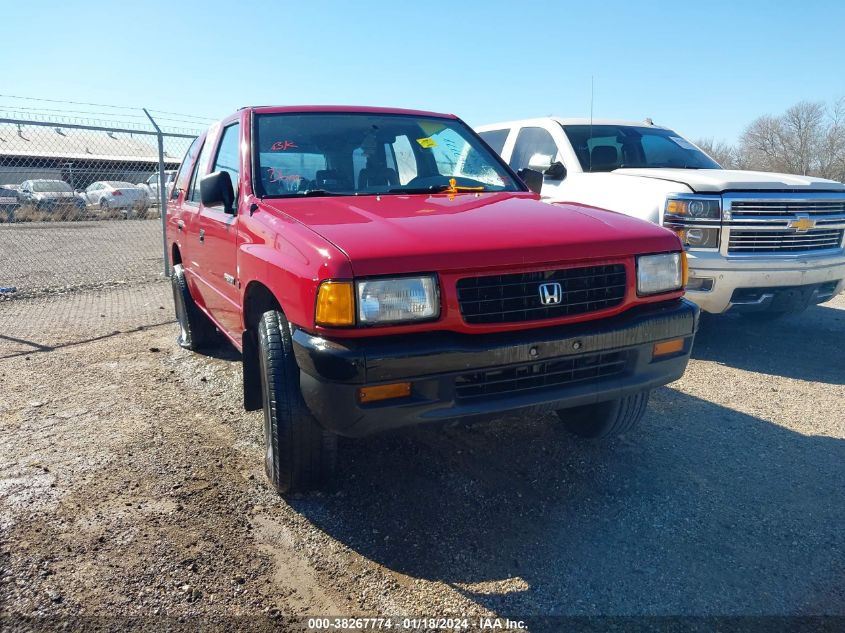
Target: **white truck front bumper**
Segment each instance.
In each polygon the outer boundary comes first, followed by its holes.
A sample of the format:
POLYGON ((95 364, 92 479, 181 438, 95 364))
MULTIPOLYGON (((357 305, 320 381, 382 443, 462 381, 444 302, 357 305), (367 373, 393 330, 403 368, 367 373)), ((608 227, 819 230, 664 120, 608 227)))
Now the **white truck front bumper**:
POLYGON ((808 303, 818 303, 828 300, 842 291, 845 278, 845 253, 840 249, 836 254, 823 256, 771 257, 726 257, 719 252, 688 251, 691 287, 686 292, 687 298, 699 305, 702 311, 719 314, 734 308, 746 310, 765 309, 787 289, 813 286, 817 288, 807 288, 808 303), (706 289, 694 289, 699 283, 706 289))

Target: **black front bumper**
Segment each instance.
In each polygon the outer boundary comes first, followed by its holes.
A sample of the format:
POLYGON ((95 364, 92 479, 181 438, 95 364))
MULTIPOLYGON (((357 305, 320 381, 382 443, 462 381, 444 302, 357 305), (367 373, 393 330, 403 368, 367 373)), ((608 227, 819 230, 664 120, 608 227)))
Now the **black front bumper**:
POLYGON ((672 382, 684 374, 698 323, 699 310, 696 305, 684 299, 664 304, 634 308, 616 317, 572 325, 499 334, 471 335, 443 332, 361 339, 329 339, 294 330, 293 341, 304 399, 317 420, 327 429, 345 436, 360 436, 412 424, 497 414, 523 408, 560 409, 610 400, 672 382), (360 404, 358 390, 362 387, 397 382, 412 382, 410 397, 369 404, 360 404), (684 337, 683 351, 658 360, 652 358, 653 343, 684 337))

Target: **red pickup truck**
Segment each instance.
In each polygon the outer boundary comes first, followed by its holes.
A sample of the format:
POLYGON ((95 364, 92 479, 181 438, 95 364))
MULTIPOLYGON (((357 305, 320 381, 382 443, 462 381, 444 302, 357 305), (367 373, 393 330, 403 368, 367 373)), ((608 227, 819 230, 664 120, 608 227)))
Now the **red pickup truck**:
POLYGON ((678 379, 685 371, 698 321, 698 309, 682 297, 686 262, 679 239, 667 230, 627 216, 581 205, 550 206, 539 201, 535 171, 516 174, 463 122, 454 116, 417 111, 359 107, 254 107, 238 110, 195 140, 179 169, 167 208, 167 238, 173 265, 172 283, 182 347, 198 349, 217 328, 242 352, 245 409, 264 410, 267 476, 281 494, 325 485, 334 472, 337 435, 356 436, 418 423, 494 415, 513 410, 555 410, 569 430, 588 438, 627 431, 642 418, 650 389, 678 379))

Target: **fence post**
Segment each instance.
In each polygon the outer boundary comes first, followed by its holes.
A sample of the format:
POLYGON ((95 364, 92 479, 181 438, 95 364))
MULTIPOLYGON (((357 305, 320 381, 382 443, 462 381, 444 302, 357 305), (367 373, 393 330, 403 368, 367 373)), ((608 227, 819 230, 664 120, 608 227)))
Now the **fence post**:
POLYGON ((167 210, 166 203, 167 198, 166 183, 166 176, 164 166, 164 156, 163 133, 155 121, 145 107, 143 110, 151 122, 157 133, 158 145, 158 160, 159 182, 158 188, 162 237, 163 261, 165 278, 170 276, 169 260, 166 233, 166 214, 167 210))

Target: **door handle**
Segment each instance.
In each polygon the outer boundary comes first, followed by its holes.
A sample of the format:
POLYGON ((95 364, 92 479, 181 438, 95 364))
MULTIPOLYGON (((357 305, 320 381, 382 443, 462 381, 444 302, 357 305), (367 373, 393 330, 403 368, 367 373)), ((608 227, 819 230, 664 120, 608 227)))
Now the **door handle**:
POLYGON ((180 221, 177 221, 177 229, 180 231, 182 231, 184 227, 184 223, 182 220, 178 220, 180 221))
POLYGON ((204 242, 205 234, 205 233, 204 229, 200 229, 199 234, 199 238, 200 242, 204 242))

